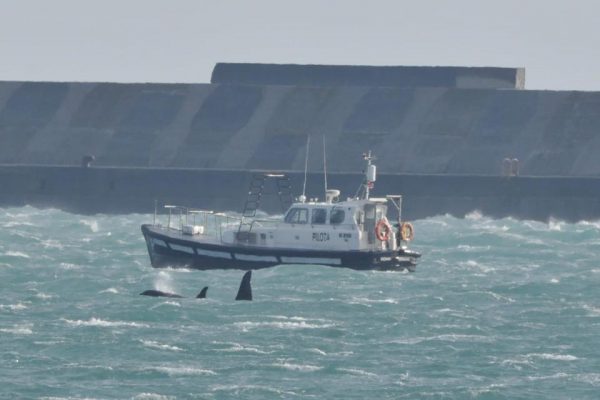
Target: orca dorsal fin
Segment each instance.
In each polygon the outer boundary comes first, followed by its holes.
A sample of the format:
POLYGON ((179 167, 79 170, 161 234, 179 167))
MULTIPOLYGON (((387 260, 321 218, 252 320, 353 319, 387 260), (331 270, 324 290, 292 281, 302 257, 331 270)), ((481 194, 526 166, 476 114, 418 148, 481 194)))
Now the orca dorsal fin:
POLYGON ((241 281, 239 289, 235 300, 245 300, 252 301, 252 293, 251 282, 252 270, 248 270, 244 275, 241 281))
POLYGON ((207 290, 208 290, 208 286, 205 286, 196 297, 198 299, 202 299, 206 298, 207 290))

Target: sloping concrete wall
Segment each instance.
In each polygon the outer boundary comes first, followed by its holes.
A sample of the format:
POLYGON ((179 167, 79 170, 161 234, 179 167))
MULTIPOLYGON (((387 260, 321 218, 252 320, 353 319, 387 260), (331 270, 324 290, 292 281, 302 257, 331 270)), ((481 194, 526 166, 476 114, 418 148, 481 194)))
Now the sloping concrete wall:
POLYGON ((519 158, 521 175, 598 176, 600 172, 600 92, 564 92, 439 88, 360 87, 352 86, 324 87, 205 84, 147 84, 0 82, 0 164, 31 164, 78 165, 83 155, 94 154, 98 166, 173 167, 183 168, 303 170, 306 135, 312 136, 310 170, 320 170, 322 163, 321 136, 326 138, 329 170, 333 172, 356 171, 362 169, 361 152, 370 149, 377 155, 379 172, 388 173, 500 175, 502 159, 507 156, 519 158))
POLYGON ((459 67, 391 66, 314 65, 276 64, 228 63, 218 63, 213 70, 211 83, 224 84, 283 85, 320 86, 377 86, 400 87, 432 87, 506 89, 523 89, 525 84, 525 68, 471 67, 459 67))

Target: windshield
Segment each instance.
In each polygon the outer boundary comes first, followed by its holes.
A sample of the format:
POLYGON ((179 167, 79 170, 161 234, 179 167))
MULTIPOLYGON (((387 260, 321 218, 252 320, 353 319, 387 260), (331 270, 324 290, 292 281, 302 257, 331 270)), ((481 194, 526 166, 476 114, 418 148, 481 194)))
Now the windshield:
POLYGON ((292 208, 288 213, 285 218, 284 220, 286 223, 295 224, 304 224, 308 222, 308 209, 304 208, 292 208))
POLYGON ((345 217, 345 212, 343 209, 339 208, 335 208, 331 210, 330 217, 330 224, 334 225, 336 224, 340 224, 344 221, 345 217))

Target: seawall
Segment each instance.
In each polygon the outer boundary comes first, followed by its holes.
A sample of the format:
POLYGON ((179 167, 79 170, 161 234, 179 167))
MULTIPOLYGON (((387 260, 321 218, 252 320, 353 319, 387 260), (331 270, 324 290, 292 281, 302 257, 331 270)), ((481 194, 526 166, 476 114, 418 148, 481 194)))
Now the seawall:
MULTIPOLYGON (((221 211, 241 211, 252 175, 263 171, 173 169, 54 166, 0 166, 0 180, 2 187, 0 194, 0 207, 27 205, 53 207, 84 214, 105 213, 151 213, 154 209, 154 202, 221 211)), ((379 174, 373 195, 403 194, 403 218, 411 220, 442 214, 450 214, 461 217, 475 210, 494 217, 511 217, 544 221, 553 218, 570 221, 599 219, 600 213, 600 178, 531 177, 527 176, 507 178, 491 176, 379 174)), ((343 196, 354 195, 362 176, 354 173, 333 173, 328 176, 329 187, 341 189, 343 196)), ((322 197, 323 189, 322 174, 310 173, 306 192, 309 197, 322 197)), ((267 186, 263 208, 270 213, 282 213, 275 195, 275 185, 267 186)), ((296 196, 302 187, 303 172, 288 172, 296 196)))
MULTIPOLYGON (((84 213, 152 212, 154 200, 222 211, 241 209, 253 171, 288 171, 297 187, 301 187, 307 139, 311 142, 309 161, 309 194, 321 195, 320 176, 324 143, 332 185, 353 195, 362 177, 347 172, 363 169, 361 154, 370 149, 377 158, 379 193, 405 194, 405 209, 408 219, 448 213, 460 216, 477 209, 488 215, 546 220, 551 217, 568 220, 599 219, 600 139, 600 92, 523 90, 525 71, 521 68, 403 67, 249 64, 217 64, 210 84, 193 84, 61 82, 0 82, 0 205, 27 204, 56 207, 84 213), (503 159, 518 159, 520 177, 502 178, 503 159), (78 168, 84 158, 92 168, 78 168)), ((267 211, 280 211, 266 202, 267 211)))
POLYGON ((377 155, 379 172, 402 174, 454 174, 499 175, 504 157, 519 158, 521 175, 542 176, 600 176, 600 92, 555 92, 515 90, 437 88, 267 86, 215 84, 122 84, 100 83, 0 82, 0 164, 78 165, 83 155, 95 155, 97 166, 179 168, 303 170, 306 138, 312 135, 311 170, 321 166, 321 136, 326 138, 328 153, 328 166, 331 172, 354 171, 361 168, 360 153, 370 149, 377 155))

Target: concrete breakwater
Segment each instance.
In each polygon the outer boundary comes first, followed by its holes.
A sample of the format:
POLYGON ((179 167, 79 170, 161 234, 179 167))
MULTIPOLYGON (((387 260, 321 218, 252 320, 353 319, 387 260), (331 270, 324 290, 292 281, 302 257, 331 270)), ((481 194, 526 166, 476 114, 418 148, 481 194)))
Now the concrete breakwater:
MULTIPOLYGON (((86 154, 94 154, 97 166, 221 169, 264 169, 303 170, 306 138, 310 134, 318 144, 323 135, 327 141, 329 169, 333 172, 352 171, 360 167, 360 153, 370 149, 377 155, 379 171, 387 173, 499 175, 504 157, 519 158, 521 174, 536 176, 599 176, 600 170, 600 92, 553 92, 518 90, 466 89, 430 87, 321 87, 213 84, 127 84, 93 83, 0 82, 0 164, 74 165, 86 154)), ((309 167, 321 166, 321 149, 313 146, 309 167)))
MULTIPOLYGON (((600 189, 600 92, 523 90, 525 70, 516 68, 314 66, 258 64, 217 64, 210 84, 131 84, 59 82, 0 82, 0 193, 0 204, 51 206, 79 212, 151 212, 154 200, 217 210, 241 210, 253 170, 289 170, 296 187, 300 187, 308 136, 311 140, 309 193, 322 193, 317 172, 322 164, 323 142, 327 147, 327 164, 333 186, 352 196, 361 178, 345 171, 361 171, 360 154, 370 149, 377 157, 379 193, 404 193, 407 219, 448 213, 462 215, 476 209, 490 215, 544 220, 550 217, 572 220, 600 218, 600 189), (502 178, 504 159, 518 159, 520 177, 502 178), (92 168, 73 167, 83 163, 92 168)), ((267 212, 281 211, 266 203, 267 212)))
MULTIPOLYGON (((55 166, 0 166, 0 180, 2 187, 0 194, 0 207, 28 205, 54 207, 85 214, 102 213, 151 213, 154 209, 154 202, 221 211, 241 211, 253 175, 265 171, 130 168, 55 166)), ((545 221, 551 218, 572 221, 597 219, 600 214, 600 178, 528 177, 524 176, 511 178, 492 176, 379 174, 374 195, 403 194, 403 218, 412 220, 443 214, 450 214, 461 217, 475 210, 494 217, 512 217, 545 221)), ((344 197, 354 195, 362 177, 358 173, 333 173, 328 176, 329 187, 341 189, 344 197)), ((266 212, 282 213, 273 185, 266 184, 263 205, 266 212)), ((323 197, 323 175, 311 172, 308 179, 307 192, 309 197, 323 197)), ((300 194, 304 173, 288 172, 295 195, 300 194)))

